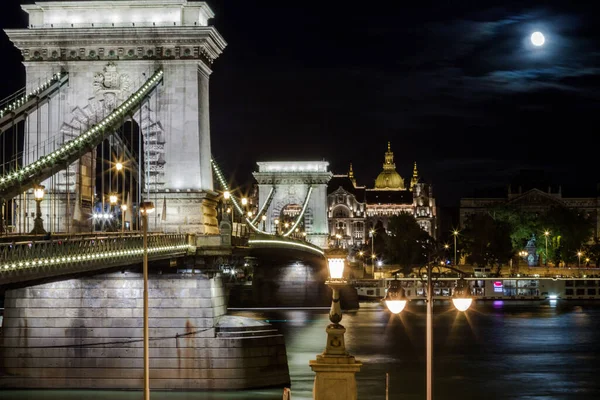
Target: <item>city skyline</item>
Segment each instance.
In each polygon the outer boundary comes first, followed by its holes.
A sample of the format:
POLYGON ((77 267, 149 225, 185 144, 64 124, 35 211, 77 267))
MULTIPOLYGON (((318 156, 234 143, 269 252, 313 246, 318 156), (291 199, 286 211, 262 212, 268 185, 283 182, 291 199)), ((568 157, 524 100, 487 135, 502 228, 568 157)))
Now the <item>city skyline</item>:
MULTIPOLYGON (((241 183, 253 182, 251 174, 258 161, 297 160, 327 160, 333 173, 344 174, 352 162, 358 183, 370 187, 380 171, 387 142, 391 141, 397 169, 404 179, 409 178, 415 161, 424 180, 432 184, 440 205, 457 205, 460 197, 470 196, 478 189, 504 186, 522 169, 539 169, 548 173, 556 184, 596 186, 598 179, 594 165, 593 126, 598 126, 598 29, 594 25, 594 6, 582 4, 543 3, 496 2, 474 5, 465 2, 446 5, 424 3, 408 8, 384 4, 357 8, 333 1, 315 8, 304 4, 263 4, 251 1, 233 4, 218 0, 207 2, 216 14, 211 22, 229 43, 211 75, 211 132, 213 153, 226 175, 241 183), (546 43, 538 48, 530 42, 530 34, 536 31, 544 32, 546 43)), ((14 78, 0 83, 1 98, 24 86, 24 72, 19 53, 3 34, 0 43, 6 57, 1 71, 14 78)), ((26 15, 19 6, 33 1, 8 2, 1 26, 8 28, 26 27, 26 15)))

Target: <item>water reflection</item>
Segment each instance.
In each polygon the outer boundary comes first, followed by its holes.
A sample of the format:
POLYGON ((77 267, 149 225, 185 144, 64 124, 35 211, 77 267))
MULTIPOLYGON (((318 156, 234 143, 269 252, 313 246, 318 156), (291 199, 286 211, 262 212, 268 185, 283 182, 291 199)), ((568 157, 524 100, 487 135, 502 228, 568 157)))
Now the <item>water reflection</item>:
MULTIPOLYGON (((600 327, 600 303, 566 303, 559 300, 557 304, 506 301, 500 306, 494 302, 478 302, 465 314, 455 312, 449 303, 436 303, 434 309, 434 399, 441 400, 492 398, 498 399, 597 399, 600 388, 597 378, 600 368, 595 361, 600 355, 600 341, 596 340, 600 327)), ((347 328, 346 343, 349 352, 365 364, 357 375, 359 400, 385 400, 385 373, 390 373, 389 399, 422 400, 425 396, 425 305, 411 301, 403 313, 397 316, 391 315, 378 303, 362 305, 360 311, 344 314, 342 324, 347 328)), ((312 399, 313 374, 307 362, 323 351, 326 337, 325 328, 329 322, 326 309, 314 310, 297 310, 235 311, 231 313, 269 321, 285 335, 292 386, 292 399, 312 399)), ((140 392, 92 392, 86 391, 6 392, 0 392, 0 399, 20 400, 45 399, 51 400, 98 399, 128 400, 139 399, 140 392)), ((225 393, 195 392, 153 392, 152 400, 185 400, 190 399, 223 400, 281 400, 282 389, 225 393)))

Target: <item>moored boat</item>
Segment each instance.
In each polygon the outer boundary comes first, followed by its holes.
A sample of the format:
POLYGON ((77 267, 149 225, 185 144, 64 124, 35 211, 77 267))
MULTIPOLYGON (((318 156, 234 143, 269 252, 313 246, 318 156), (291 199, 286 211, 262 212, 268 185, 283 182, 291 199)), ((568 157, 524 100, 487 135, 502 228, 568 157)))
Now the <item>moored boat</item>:
MULTIPOLYGON (((470 287, 472 296, 479 300, 556 300, 560 299, 569 300, 577 299, 588 300, 600 300, 600 276, 568 277, 510 276, 512 277, 466 277, 470 287)), ((358 280, 353 283, 361 300, 381 300, 385 295, 390 282, 393 278, 373 280, 358 280)), ((418 278, 397 278, 409 299, 423 298, 426 294, 426 282, 418 278)), ((434 299, 442 299, 450 297, 458 279, 454 277, 443 277, 433 280, 433 295, 434 299)))

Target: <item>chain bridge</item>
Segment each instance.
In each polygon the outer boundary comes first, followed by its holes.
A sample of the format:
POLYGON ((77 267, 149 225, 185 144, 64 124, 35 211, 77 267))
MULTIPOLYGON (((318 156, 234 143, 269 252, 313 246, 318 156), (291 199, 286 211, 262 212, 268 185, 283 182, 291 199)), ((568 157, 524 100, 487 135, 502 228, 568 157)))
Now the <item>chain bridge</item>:
POLYGON ((142 384, 141 318, 143 277, 139 268, 146 252, 150 263, 150 290, 151 380, 157 389, 235 389, 290 385, 283 337, 268 324, 227 316, 227 305, 327 305, 325 253, 327 242, 326 185, 331 177, 327 162, 295 163, 258 162, 258 201, 251 210, 232 189, 211 153, 209 87, 212 65, 228 44, 209 21, 215 16, 206 2, 180 0, 82 1, 39 2, 21 6, 29 17, 28 28, 4 30, 21 53, 26 73, 26 86, 0 102, 0 201, 2 205, 0 227, 0 295, 4 295, 0 388, 98 388, 139 389, 142 384), (254 281, 231 286, 220 267, 237 259, 252 267, 254 281), (156 212, 141 219, 142 203, 152 202, 156 212), (262 357, 257 368, 246 361, 257 348, 262 357))

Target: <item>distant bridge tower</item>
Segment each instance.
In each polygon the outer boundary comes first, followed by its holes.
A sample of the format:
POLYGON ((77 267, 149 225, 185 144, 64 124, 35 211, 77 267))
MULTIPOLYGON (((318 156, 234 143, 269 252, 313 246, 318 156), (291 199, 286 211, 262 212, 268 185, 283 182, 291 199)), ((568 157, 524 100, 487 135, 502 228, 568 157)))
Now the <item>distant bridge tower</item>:
MULTIPOLYGON (((215 15, 206 3, 183 0, 122 0, 118 1, 64 1, 40 2, 21 6, 29 15, 28 28, 6 30, 11 41, 21 50, 26 70, 26 84, 28 92, 53 74, 61 71, 69 74, 69 84, 51 101, 29 116, 26 125, 24 164, 29 164, 82 133, 99 121, 144 83, 158 68, 164 71, 163 84, 142 102, 135 113, 126 118, 142 137, 142 152, 138 160, 125 160, 126 165, 140 163, 141 198, 155 203, 156 211, 149 219, 150 230, 218 234, 215 194, 213 190, 209 113, 209 79, 212 64, 226 46, 224 39, 207 21, 215 15)), ((53 226, 52 231, 89 230, 94 196, 96 162, 94 149, 89 154, 43 183, 50 192, 42 204, 46 227, 53 226)), ((128 196, 113 183, 113 189, 124 202, 128 196)), ((129 145, 118 144, 114 146, 137 146, 138 139, 134 138, 129 145)))
POLYGON ((333 175, 328 170, 328 162, 321 161, 295 162, 258 162, 259 171, 253 174, 259 185, 259 195, 258 206, 259 210, 266 206, 264 213, 266 217, 264 228, 266 232, 292 236, 299 236, 305 232, 308 241, 326 249, 328 242, 327 197, 327 184, 333 175))

